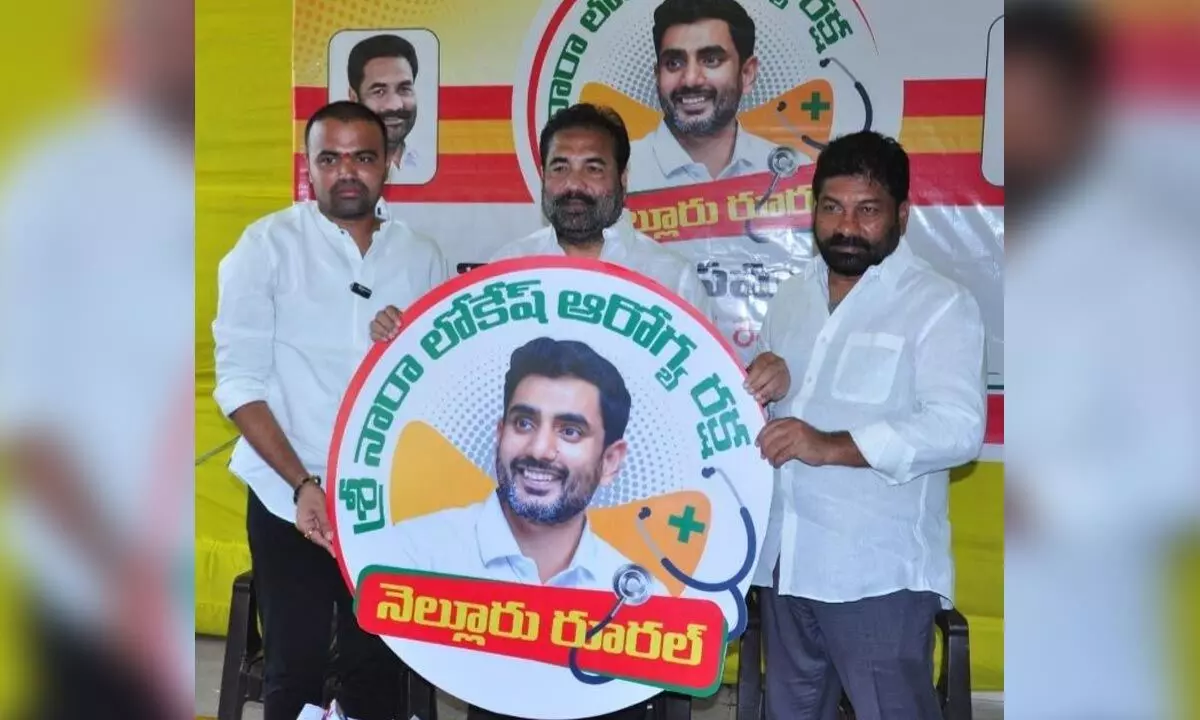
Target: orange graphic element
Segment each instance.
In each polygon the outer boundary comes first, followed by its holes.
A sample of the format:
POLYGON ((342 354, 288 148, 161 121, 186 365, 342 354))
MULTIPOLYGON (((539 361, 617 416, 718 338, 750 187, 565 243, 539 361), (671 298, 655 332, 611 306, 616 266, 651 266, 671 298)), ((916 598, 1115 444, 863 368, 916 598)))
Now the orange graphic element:
MULTIPOLYGON (((739 120, 747 131, 780 145, 787 145, 802 151, 815 158, 818 152, 800 139, 803 134, 818 142, 827 142, 831 136, 834 112, 833 89, 829 82, 817 79, 804 83, 774 97, 757 107, 739 114, 739 120)), ((663 118, 660 110, 648 106, 621 92, 601 83, 589 82, 581 90, 580 101, 610 106, 621 116, 627 127, 631 140, 637 140, 653 132, 663 118)))
MULTIPOLYGON (((637 516, 644 506, 652 512, 644 522, 651 539, 685 574, 694 574, 704 552, 712 517, 711 506, 706 495, 697 491, 678 491, 618 506, 588 510, 588 517, 594 533, 630 560, 643 566, 662 582, 671 595, 680 596, 684 586, 666 572, 658 558, 637 531, 637 516)), ((452 443, 433 427, 421 421, 411 421, 401 431, 393 456, 388 500, 391 522, 396 523, 453 507, 465 507, 484 501, 495 488, 495 481, 473 463, 452 443)))
POLYGON ((662 114, 657 107, 652 108, 617 90, 599 82, 588 82, 583 87, 580 94, 579 102, 596 104, 610 107, 618 113, 625 124, 631 141, 638 140, 653 132, 662 119, 662 114))
POLYGON ((372 565, 361 572, 356 592, 355 613, 361 627, 374 634, 569 668, 572 658, 581 670, 699 696, 711 696, 719 687, 727 643, 727 627, 721 606, 708 599, 653 596, 640 606, 625 605, 606 625, 590 638, 586 635, 613 608, 614 596, 611 591, 539 586, 407 571, 372 565))
POLYGON ((648 507, 652 513, 644 522, 647 532, 656 545, 686 574, 694 575, 704 551, 711 524, 711 507, 707 497, 699 491, 679 491, 620 506, 590 510, 588 515, 596 533, 631 561, 645 567, 661 581, 672 596, 679 596, 686 588, 663 569, 660 560, 636 531, 637 516, 643 507, 648 507))
POLYGON ((391 522, 396 523, 452 507, 464 507, 483 501, 495 487, 495 482, 486 474, 482 472, 435 428, 423 422, 415 421, 408 423, 401 432, 393 455, 389 494, 389 506, 391 522))
POLYGON ((815 158, 818 151, 802 141, 801 136, 806 135, 820 143, 828 142, 832 131, 834 112, 834 95, 832 86, 826 80, 812 80, 785 92, 752 109, 739 114, 739 120, 748 131, 780 145, 790 146, 815 158))

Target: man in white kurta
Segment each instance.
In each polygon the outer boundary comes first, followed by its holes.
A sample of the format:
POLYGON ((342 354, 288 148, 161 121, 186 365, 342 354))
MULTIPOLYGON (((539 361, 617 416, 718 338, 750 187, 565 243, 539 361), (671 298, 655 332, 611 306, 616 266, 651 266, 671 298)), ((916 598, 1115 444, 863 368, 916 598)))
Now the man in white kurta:
POLYGON ((814 239, 820 253, 802 273, 786 281, 770 304, 761 341, 763 351, 750 366, 747 386, 762 400, 774 402, 772 419, 757 440, 764 457, 779 469, 778 487, 756 584, 765 585, 763 611, 768 719, 835 718, 843 688, 860 719, 933 720, 941 717, 932 683, 933 616, 953 599, 954 578, 948 515, 949 469, 973 460, 981 449, 985 417, 984 330, 974 296, 914 255, 902 237, 908 216, 908 158, 897 142, 867 131, 837 139, 819 157, 814 178, 814 239))

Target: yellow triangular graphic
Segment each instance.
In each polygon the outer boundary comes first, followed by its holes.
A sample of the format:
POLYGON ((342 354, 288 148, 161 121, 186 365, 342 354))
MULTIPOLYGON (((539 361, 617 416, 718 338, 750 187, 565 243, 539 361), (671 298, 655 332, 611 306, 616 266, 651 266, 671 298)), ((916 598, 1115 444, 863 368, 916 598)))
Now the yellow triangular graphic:
POLYGON ((495 488, 495 481, 483 472, 433 427, 421 421, 412 421, 405 426, 398 439, 392 463, 389 500, 391 522, 396 523, 447 508, 468 506, 484 500, 495 488))
POLYGON ((580 94, 580 103, 590 103, 610 107, 618 113, 625 124, 631 141, 635 141, 653 132, 662 119, 662 115, 658 110, 649 107, 621 92, 601 83, 591 82, 585 84, 580 94))

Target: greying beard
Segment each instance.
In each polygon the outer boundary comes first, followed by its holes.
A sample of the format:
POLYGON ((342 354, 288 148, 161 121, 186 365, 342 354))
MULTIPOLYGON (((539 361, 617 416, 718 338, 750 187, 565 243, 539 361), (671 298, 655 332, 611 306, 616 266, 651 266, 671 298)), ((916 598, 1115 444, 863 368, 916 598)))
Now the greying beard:
POLYGON ((559 241, 576 246, 589 244, 602 239, 603 230, 615 224, 620 218, 624 208, 625 192, 619 185, 610 194, 593 197, 582 193, 565 193, 556 197, 544 190, 542 200, 543 213, 554 229, 559 241), (566 212, 562 206, 570 199, 578 199, 590 204, 582 212, 566 212))

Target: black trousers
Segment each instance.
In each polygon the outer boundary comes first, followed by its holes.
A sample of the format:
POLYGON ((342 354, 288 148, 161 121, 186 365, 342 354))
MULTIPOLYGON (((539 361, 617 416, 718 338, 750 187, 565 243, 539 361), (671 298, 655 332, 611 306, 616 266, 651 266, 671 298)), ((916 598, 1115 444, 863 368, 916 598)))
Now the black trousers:
POLYGON ((380 639, 363 631, 354 619, 352 597, 333 558, 324 549, 304 538, 294 525, 275 516, 250 491, 248 504, 247 527, 256 595, 262 619, 264 650, 264 720, 295 720, 305 704, 324 705, 326 678, 332 672, 336 698, 347 714, 359 720, 392 720, 397 714, 402 697, 402 663, 380 639), (331 662, 331 634, 336 645, 331 662))

